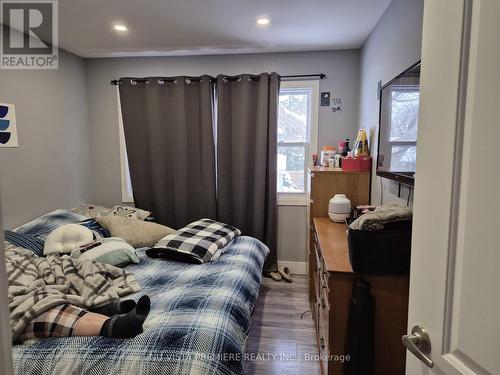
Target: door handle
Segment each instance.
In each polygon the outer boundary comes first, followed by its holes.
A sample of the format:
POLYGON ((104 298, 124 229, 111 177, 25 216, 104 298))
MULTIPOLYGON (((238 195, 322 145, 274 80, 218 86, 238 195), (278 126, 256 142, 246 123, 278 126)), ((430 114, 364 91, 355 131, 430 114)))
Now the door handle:
POLYGON ((427 355, 431 353, 431 345, 430 338, 427 331, 423 326, 419 325, 415 325, 412 329, 412 335, 402 335, 402 341, 403 345, 414 355, 428 367, 432 368, 434 364, 433 362, 427 355))

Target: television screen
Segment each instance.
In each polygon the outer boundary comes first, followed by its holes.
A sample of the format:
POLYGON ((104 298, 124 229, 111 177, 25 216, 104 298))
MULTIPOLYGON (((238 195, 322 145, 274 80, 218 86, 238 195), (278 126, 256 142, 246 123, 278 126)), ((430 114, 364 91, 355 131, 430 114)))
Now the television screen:
POLYGON ((416 167, 417 139, 419 105, 420 87, 420 62, 411 67, 383 86, 380 93, 379 134, 377 165, 377 175, 395 180, 412 186, 416 167))

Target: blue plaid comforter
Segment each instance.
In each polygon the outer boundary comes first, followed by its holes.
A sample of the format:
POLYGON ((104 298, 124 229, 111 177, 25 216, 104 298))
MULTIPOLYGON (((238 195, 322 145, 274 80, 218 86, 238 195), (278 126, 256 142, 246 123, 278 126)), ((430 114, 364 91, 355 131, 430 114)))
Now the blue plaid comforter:
MULTIPOLYGON (((263 264, 269 250, 259 241, 250 237, 240 236, 231 242, 217 261, 199 265, 146 258, 143 248, 138 250, 140 264, 127 266, 127 270, 134 273, 143 290, 130 298, 138 299, 143 293, 151 296, 152 308, 144 327, 144 332, 133 339, 118 339, 99 337, 49 338, 30 344, 14 346, 14 366, 17 374, 49 375, 56 374, 103 374, 107 375, 134 374, 242 374, 244 344, 250 328, 251 316, 260 286, 263 264)), ((28 231, 30 226, 23 226, 17 230, 28 231)))

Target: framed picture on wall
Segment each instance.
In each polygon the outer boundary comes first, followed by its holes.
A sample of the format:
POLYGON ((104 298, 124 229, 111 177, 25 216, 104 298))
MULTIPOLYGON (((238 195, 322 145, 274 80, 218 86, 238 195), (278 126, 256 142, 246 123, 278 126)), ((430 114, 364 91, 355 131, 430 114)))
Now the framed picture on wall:
POLYGON ((0 103, 0 147, 18 147, 18 143, 16 123, 15 112, 15 105, 11 104, 0 103))

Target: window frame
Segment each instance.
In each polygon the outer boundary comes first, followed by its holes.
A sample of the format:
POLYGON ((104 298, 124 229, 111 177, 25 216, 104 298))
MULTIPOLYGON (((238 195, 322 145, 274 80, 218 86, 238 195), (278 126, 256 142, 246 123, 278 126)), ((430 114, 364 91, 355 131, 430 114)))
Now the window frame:
POLYGON ((307 142, 277 142, 277 148, 280 146, 305 146, 304 179, 304 192, 277 192, 277 199, 278 205, 285 206, 309 206, 310 200, 308 191, 307 172, 308 168, 312 166, 312 155, 317 151, 318 133, 319 109, 319 79, 314 79, 310 80, 287 80, 281 82, 280 91, 281 96, 281 89, 306 89, 311 91, 310 102, 310 108, 311 112, 310 116, 309 127, 307 130, 307 142))

